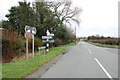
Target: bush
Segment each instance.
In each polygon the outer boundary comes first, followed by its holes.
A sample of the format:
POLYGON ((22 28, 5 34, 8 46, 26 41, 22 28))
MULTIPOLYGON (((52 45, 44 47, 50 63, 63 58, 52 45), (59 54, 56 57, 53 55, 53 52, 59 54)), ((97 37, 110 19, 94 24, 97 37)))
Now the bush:
MULTIPOLYGON (((42 41, 40 41, 42 40, 37 37, 35 37, 34 40, 34 46, 35 50, 39 49, 37 48, 43 45, 42 41)), ((31 53, 32 49, 33 44, 32 43, 33 39, 29 39, 28 42, 29 51, 30 51, 31 53)))
POLYGON ((23 51, 25 47, 25 39, 23 38, 17 38, 17 42, 15 48, 14 46, 14 50, 17 52, 15 53, 21 53, 22 49, 23 51))
POLYGON ((104 43, 106 44, 113 45, 118 45, 118 40, 116 39, 110 39, 112 40, 108 40, 104 43))
POLYGON ((4 49, 9 48, 8 47, 10 43, 9 41, 3 38, 2 39, 2 47, 3 49, 2 49, 4 52, 4 49))
POLYGON ((43 45, 42 41, 40 41, 42 40, 36 37, 34 40, 35 45, 34 43, 35 49, 35 50, 39 49, 37 48, 43 45))
POLYGON ((4 38, 2 38, 2 62, 9 62, 16 56, 15 52, 13 48, 15 47, 16 43, 8 40, 4 38))
POLYGON ((105 44, 112 45, 119 45, 119 40, 117 39, 101 39, 99 40, 88 40, 95 43, 105 44))
POLYGON ((63 45, 61 44, 63 44, 62 40, 58 39, 55 39, 55 43, 54 41, 53 46, 63 45))

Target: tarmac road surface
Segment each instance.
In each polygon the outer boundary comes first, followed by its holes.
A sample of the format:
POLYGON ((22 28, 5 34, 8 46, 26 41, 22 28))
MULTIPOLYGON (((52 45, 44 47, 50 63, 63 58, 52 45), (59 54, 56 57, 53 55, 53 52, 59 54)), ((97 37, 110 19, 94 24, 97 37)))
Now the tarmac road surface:
POLYGON ((47 71, 43 74, 41 78, 118 78, 118 49, 112 48, 107 48, 99 47, 80 41, 82 42, 80 42, 75 46, 71 48, 69 52, 68 52, 62 56, 63 57, 47 71))

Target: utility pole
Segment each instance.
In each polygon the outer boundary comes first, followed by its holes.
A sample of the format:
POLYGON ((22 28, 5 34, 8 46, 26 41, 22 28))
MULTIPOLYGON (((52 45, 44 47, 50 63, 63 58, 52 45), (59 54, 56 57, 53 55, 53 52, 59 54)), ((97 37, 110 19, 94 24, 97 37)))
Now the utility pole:
POLYGON ((27 2, 27 0, 24 0, 24 2, 27 2))
POLYGON ((76 44, 77 42, 76 39, 77 41, 76 32, 76 25, 75 27, 75 40, 76 44))

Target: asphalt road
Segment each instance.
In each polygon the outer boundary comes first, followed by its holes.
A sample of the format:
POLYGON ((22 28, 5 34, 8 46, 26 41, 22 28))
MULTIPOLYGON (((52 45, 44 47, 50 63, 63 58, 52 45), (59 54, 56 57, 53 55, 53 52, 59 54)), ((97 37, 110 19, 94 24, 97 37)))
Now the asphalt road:
POLYGON ((52 66, 49 70, 44 73, 41 78, 118 78, 118 49, 110 48, 105 48, 99 47, 83 42, 79 42, 78 45, 75 46, 71 48, 72 49, 61 57, 63 58, 60 58, 58 62, 52 66))

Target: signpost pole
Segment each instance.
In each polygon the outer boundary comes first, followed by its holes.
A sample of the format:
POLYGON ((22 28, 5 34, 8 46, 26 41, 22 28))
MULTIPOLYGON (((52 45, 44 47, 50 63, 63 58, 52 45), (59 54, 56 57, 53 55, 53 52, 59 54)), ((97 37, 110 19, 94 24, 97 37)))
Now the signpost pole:
POLYGON ((26 59, 28 62, 28 38, 26 38, 26 59))
POLYGON ((45 54, 45 50, 44 48, 44 52, 45 54))
POLYGON ((40 48, 39 50, 39 55, 40 53, 40 48))
POLYGON ((28 62, 28 38, 33 38, 32 44, 33 42, 32 46, 33 45, 32 49, 33 57, 34 59, 34 36, 36 33, 36 28, 35 27, 27 26, 26 24, 25 28, 25 32, 26 44, 26 58, 28 62))
POLYGON ((48 38, 47 40, 47 45, 46 43, 47 51, 48 53, 49 51, 49 42, 48 44, 49 40, 48 38))
POLYGON ((33 51, 32 49, 33 53, 33 59, 34 57, 34 35, 32 35, 33 39, 33 51))

